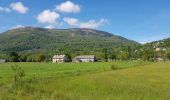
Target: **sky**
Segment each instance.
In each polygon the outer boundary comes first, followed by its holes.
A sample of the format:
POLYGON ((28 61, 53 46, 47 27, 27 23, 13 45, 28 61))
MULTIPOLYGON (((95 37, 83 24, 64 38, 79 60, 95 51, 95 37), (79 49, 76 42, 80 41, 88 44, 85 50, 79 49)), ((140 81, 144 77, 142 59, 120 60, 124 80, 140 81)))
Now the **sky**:
POLYGON ((170 37, 170 0, 0 0, 0 33, 14 28, 30 26, 36 27, 53 28, 59 29, 76 28, 89 28, 106 31, 116 35, 122 36, 129 39, 142 43, 159 40, 170 37))

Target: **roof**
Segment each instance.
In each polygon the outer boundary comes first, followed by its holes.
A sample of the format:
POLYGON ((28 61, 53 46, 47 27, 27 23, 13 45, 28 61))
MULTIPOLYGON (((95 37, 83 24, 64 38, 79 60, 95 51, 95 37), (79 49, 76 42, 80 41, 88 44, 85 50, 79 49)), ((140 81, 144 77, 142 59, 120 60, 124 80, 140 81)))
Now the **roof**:
POLYGON ((96 57, 93 55, 81 55, 83 56, 78 56, 75 58, 80 59, 94 59, 96 57))
POLYGON ((64 58, 66 56, 64 55, 54 55, 53 58, 54 59, 64 58))

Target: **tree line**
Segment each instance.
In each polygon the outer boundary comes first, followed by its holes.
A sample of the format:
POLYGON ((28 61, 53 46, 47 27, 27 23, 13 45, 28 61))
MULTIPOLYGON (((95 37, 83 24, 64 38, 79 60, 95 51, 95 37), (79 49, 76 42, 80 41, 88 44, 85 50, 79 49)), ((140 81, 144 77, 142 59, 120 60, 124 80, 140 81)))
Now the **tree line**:
POLYGON ((79 50, 75 50, 74 52, 69 52, 66 48, 55 52, 51 52, 43 51, 45 52, 40 51, 36 52, 10 52, 6 54, 1 54, 0 57, 1 59, 5 59, 9 62, 51 62, 52 60, 53 55, 58 54, 65 54, 69 60, 70 62, 75 56, 82 55, 94 55, 96 56, 98 61, 106 61, 104 62, 110 61, 114 61, 118 60, 123 61, 136 60, 153 61, 163 60, 165 61, 170 60, 170 50, 168 49, 164 50, 157 50, 151 46, 141 46, 135 47, 127 46, 118 51, 106 48, 102 48, 104 49, 100 52, 83 52, 79 50))

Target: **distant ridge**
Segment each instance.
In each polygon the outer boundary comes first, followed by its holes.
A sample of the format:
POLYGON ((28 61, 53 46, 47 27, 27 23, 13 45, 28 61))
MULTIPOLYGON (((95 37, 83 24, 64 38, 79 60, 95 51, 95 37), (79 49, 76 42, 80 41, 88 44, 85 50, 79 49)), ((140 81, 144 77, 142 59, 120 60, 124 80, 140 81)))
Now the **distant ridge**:
POLYGON ((111 34, 111 33, 106 32, 92 29, 84 28, 61 29, 48 29, 44 28, 28 27, 20 27, 22 28, 18 28, 10 30, 9 30, 0 34, 0 52, 7 52, 14 51, 18 52, 27 51, 34 51, 38 50, 43 51, 56 52, 57 50, 66 49, 73 52, 73 51, 77 50, 85 52, 97 52, 102 51, 103 47, 104 48, 119 50, 121 47, 130 45, 131 46, 138 45, 140 44, 134 41, 130 40, 129 40, 123 37, 111 34))
POLYGON ((167 39, 163 39, 161 40, 155 41, 148 43, 146 44, 148 44, 159 47, 164 48, 170 48, 170 38, 165 38, 167 39))

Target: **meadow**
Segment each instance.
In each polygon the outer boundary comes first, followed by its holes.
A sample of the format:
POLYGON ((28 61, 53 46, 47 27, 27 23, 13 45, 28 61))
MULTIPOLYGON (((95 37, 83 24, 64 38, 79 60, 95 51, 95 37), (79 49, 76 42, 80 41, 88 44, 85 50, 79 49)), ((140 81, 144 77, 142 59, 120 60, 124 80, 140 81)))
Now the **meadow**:
POLYGON ((10 63, 0 64, 0 99, 3 100, 24 100, 22 99, 29 100, 169 100, 170 98, 170 62, 163 62, 153 63, 145 62, 133 61, 131 62, 109 62, 87 63, 67 63, 63 64, 41 63, 10 63), (11 70, 11 66, 16 64, 19 66, 25 71, 25 75, 22 80, 20 84, 16 86, 13 83, 13 71, 11 70), (113 64, 117 69, 112 68, 113 64))

